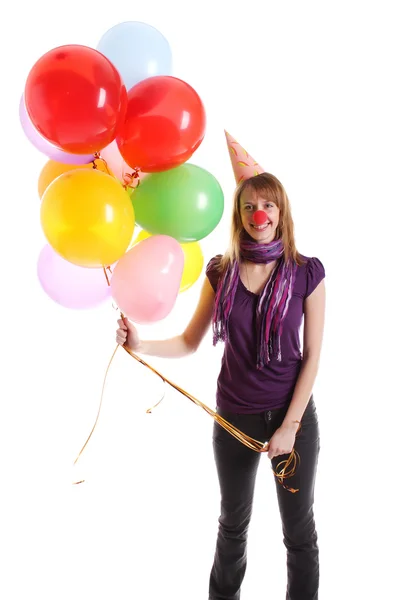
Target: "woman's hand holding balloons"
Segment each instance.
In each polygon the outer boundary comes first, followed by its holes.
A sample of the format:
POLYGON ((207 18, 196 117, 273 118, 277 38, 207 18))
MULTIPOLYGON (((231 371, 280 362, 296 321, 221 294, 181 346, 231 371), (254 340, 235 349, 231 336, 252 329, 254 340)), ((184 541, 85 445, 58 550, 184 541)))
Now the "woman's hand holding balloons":
POLYGON ((116 340, 119 345, 124 346, 126 343, 130 350, 134 351, 139 351, 140 345, 140 341, 138 333, 136 328, 125 316, 123 319, 119 319, 118 322, 119 327, 116 332, 116 340))

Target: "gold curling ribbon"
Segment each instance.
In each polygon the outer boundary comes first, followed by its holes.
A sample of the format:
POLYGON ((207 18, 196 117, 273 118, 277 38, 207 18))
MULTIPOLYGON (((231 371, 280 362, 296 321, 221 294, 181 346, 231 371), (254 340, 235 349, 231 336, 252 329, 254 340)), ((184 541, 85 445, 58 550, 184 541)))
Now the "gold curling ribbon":
MULTIPOLYGON (((257 452, 268 452, 268 443, 263 443, 249 436, 237 428, 217 413, 177 385, 169 380, 154 368, 124 345, 124 350, 140 363, 151 370, 155 374, 162 379, 163 382, 169 385, 206 411, 223 428, 239 441, 249 448, 257 452)), ((279 463, 274 474, 279 482, 284 488, 292 493, 298 492, 299 490, 285 486, 284 480, 293 476, 300 461, 299 455, 293 448, 288 458, 279 463)), ((117 345, 107 367, 103 383, 99 408, 95 422, 91 431, 86 441, 74 462, 75 465, 88 443, 94 431, 98 421, 102 404, 107 376, 113 360, 118 349, 117 345)), ((147 409, 146 413, 149 413, 160 404, 166 393, 154 407, 147 409)), ((82 483, 86 480, 81 480, 73 483, 78 484, 82 483)), ((299 425, 296 435, 300 429, 301 425, 299 425)))

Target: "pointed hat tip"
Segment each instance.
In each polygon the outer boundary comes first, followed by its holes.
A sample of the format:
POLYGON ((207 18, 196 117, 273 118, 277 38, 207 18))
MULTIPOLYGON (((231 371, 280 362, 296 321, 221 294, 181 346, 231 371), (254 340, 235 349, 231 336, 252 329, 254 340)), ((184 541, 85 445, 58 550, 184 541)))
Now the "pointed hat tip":
POLYGON ((265 171, 243 147, 224 129, 228 147, 234 175, 237 183, 240 183, 244 179, 248 179, 257 175, 265 171))
POLYGON ((224 128, 225 137, 227 142, 229 143, 233 141, 234 141, 234 139, 232 135, 225 129, 224 128))

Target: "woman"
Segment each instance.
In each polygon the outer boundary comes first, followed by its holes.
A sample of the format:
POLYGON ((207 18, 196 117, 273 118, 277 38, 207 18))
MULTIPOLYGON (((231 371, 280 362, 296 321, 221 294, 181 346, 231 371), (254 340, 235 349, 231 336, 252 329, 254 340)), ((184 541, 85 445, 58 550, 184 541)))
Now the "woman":
MULTIPOLYGON (((217 388, 217 412, 239 429, 256 440, 268 441, 268 454, 274 470, 295 449, 301 458, 290 484, 299 491, 291 493, 275 478, 287 560, 288 579, 286 600, 317 600, 319 584, 319 553, 313 511, 314 487, 320 444, 318 422, 312 391, 317 373, 322 343, 325 306, 324 267, 318 259, 301 256, 296 250, 290 205, 283 186, 273 175, 266 173, 230 135, 226 134, 237 185, 234 202, 230 245, 225 255, 214 257, 208 264, 199 302, 193 317, 184 332, 175 338, 161 341, 140 341, 135 327, 126 320, 120 320, 116 338, 120 345, 126 344, 135 352, 162 357, 178 358, 195 352, 212 323, 215 345, 219 339, 226 342, 217 388), (304 315, 303 354, 300 349, 299 330, 304 315)), ((214 422, 213 445, 221 493, 221 509, 215 556, 210 578, 209 600, 239 600, 241 585, 245 574, 247 536, 251 516, 256 475, 261 455, 243 444, 214 422)))

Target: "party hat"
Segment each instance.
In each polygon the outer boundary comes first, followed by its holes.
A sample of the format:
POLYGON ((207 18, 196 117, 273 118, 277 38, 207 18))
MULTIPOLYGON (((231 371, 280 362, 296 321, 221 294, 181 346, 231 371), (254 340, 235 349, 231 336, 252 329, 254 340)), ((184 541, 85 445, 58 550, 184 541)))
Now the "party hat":
POLYGON ((244 180, 257 175, 266 171, 248 154, 248 152, 225 130, 225 134, 230 155, 232 166, 237 184, 241 183, 244 180))

